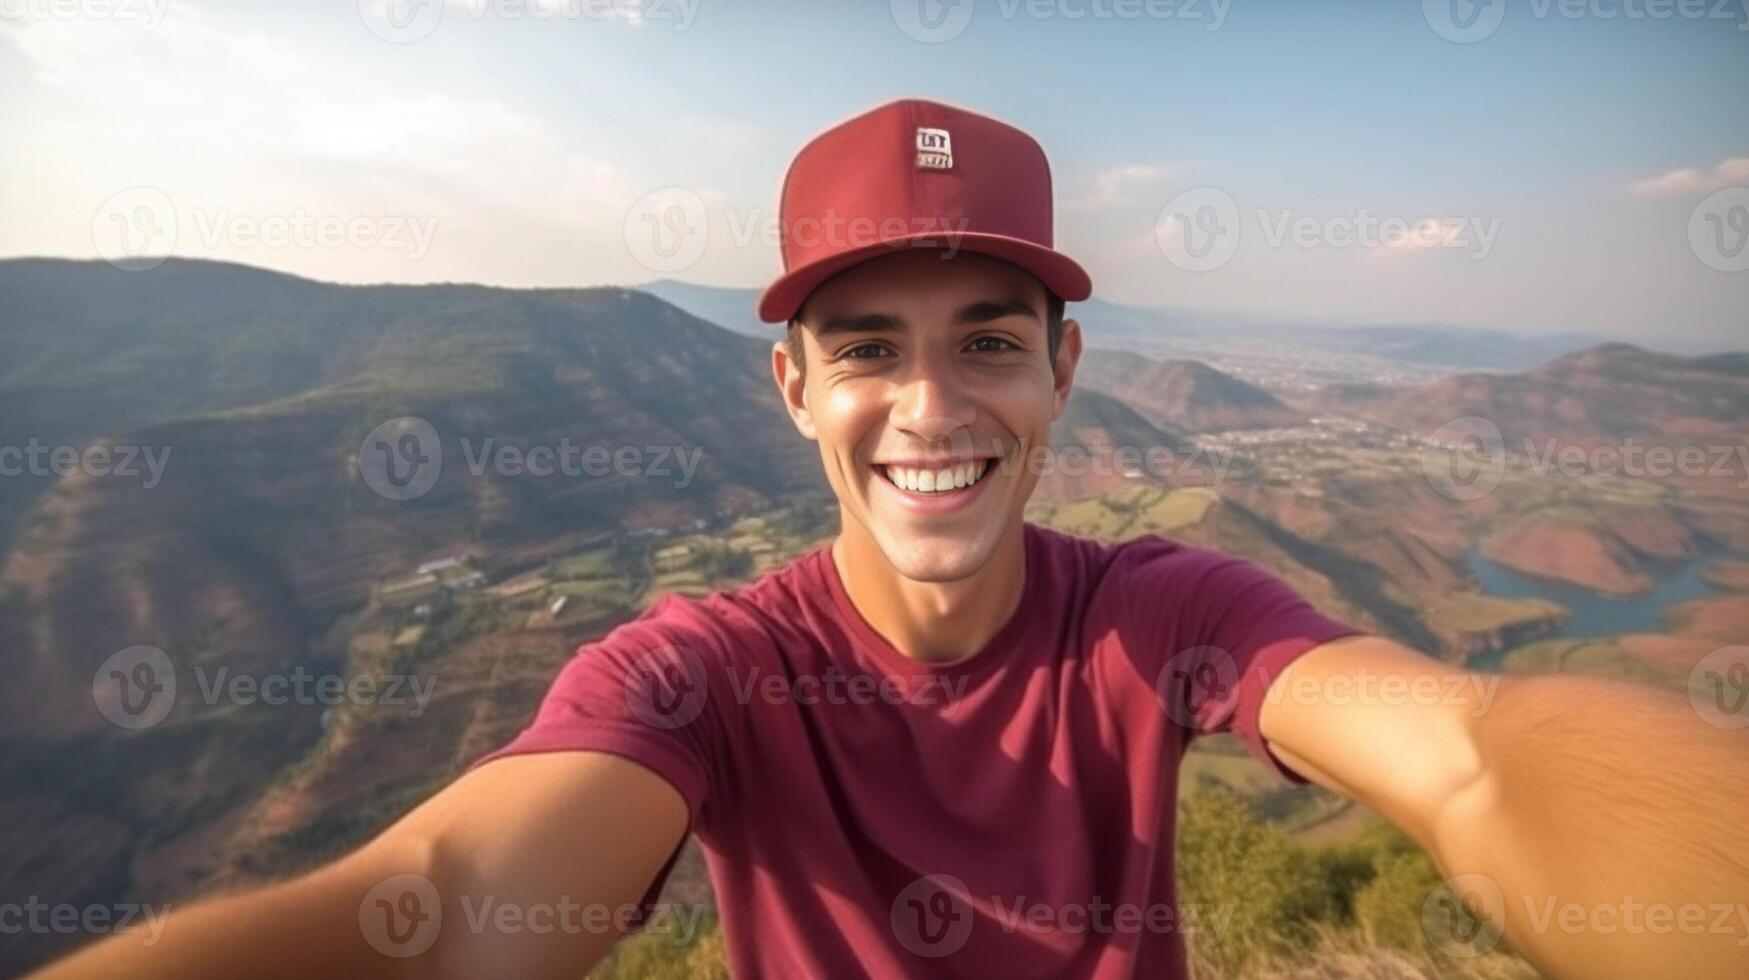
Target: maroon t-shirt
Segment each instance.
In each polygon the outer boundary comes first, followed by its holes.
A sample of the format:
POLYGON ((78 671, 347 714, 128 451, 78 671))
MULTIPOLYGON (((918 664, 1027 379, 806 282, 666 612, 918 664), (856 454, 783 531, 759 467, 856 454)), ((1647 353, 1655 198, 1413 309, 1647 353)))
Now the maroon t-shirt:
POLYGON ((670 596, 578 652, 559 674, 531 725, 497 754, 591 749, 625 756, 663 776, 684 798, 710 868, 733 975, 748 978, 950 977, 1061 978, 1177 977, 1185 974, 1184 932, 1196 918, 1175 905, 1173 847, 1179 760, 1194 733, 1231 730, 1273 766, 1257 726, 1265 689, 1287 663, 1317 644, 1358 631, 1321 615, 1278 579, 1248 562, 1152 536, 1111 545, 1027 525, 1025 592, 1017 610, 982 651, 948 664, 915 663, 888 644, 852 606, 826 546, 745 586, 694 600, 670 596))

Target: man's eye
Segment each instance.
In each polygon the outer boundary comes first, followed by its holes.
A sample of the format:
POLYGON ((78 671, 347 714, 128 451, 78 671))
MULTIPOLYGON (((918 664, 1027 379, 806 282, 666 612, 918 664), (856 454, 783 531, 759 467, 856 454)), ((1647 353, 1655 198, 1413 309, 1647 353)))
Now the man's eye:
POLYGON ((979 337, 971 343, 971 348, 981 352, 998 352, 1006 350, 1018 350, 1019 346, 1004 338, 993 336, 979 337))
POLYGON ((882 345, 872 342, 858 344, 843 351, 841 356, 853 359, 869 359, 881 357, 886 353, 882 345))

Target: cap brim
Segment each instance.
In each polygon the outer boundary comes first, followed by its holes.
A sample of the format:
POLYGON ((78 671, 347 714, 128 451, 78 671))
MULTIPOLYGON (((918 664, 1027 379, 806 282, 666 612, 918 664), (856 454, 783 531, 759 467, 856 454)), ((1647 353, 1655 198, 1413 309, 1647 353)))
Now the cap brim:
POLYGON ((950 245, 944 247, 941 233, 923 233, 886 240, 832 255, 789 271, 770 284, 758 298, 757 313, 762 322, 779 323, 792 319, 807 297, 828 278, 865 261, 910 247, 971 252, 1009 261, 1034 275, 1052 292, 1066 301, 1082 301, 1091 295, 1091 279, 1078 263, 1061 253, 1026 240, 995 234, 969 232, 956 235, 950 245))

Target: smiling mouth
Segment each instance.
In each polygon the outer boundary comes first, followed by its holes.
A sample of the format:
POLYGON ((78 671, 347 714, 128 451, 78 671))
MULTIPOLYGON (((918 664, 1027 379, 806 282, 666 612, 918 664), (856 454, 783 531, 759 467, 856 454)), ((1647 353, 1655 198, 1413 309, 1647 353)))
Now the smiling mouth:
POLYGON ((992 459, 981 459, 945 467, 927 468, 892 465, 879 463, 873 464, 874 470, 895 487, 910 493, 925 494, 947 494, 975 485, 988 475, 991 469, 992 459))

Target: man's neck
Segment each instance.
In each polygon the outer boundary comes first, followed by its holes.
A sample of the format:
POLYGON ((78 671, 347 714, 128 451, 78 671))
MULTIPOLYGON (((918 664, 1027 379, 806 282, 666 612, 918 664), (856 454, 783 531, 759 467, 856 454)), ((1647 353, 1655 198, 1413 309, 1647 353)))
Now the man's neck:
POLYGON ((900 653, 920 662, 939 663, 963 659, 983 649, 1015 612, 1023 596, 1026 572, 1024 524, 1016 522, 986 564, 969 578, 952 582, 920 582, 906 578, 894 569, 871 536, 856 521, 846 518, 830 553, 851 602, 867 622, 900 653))

